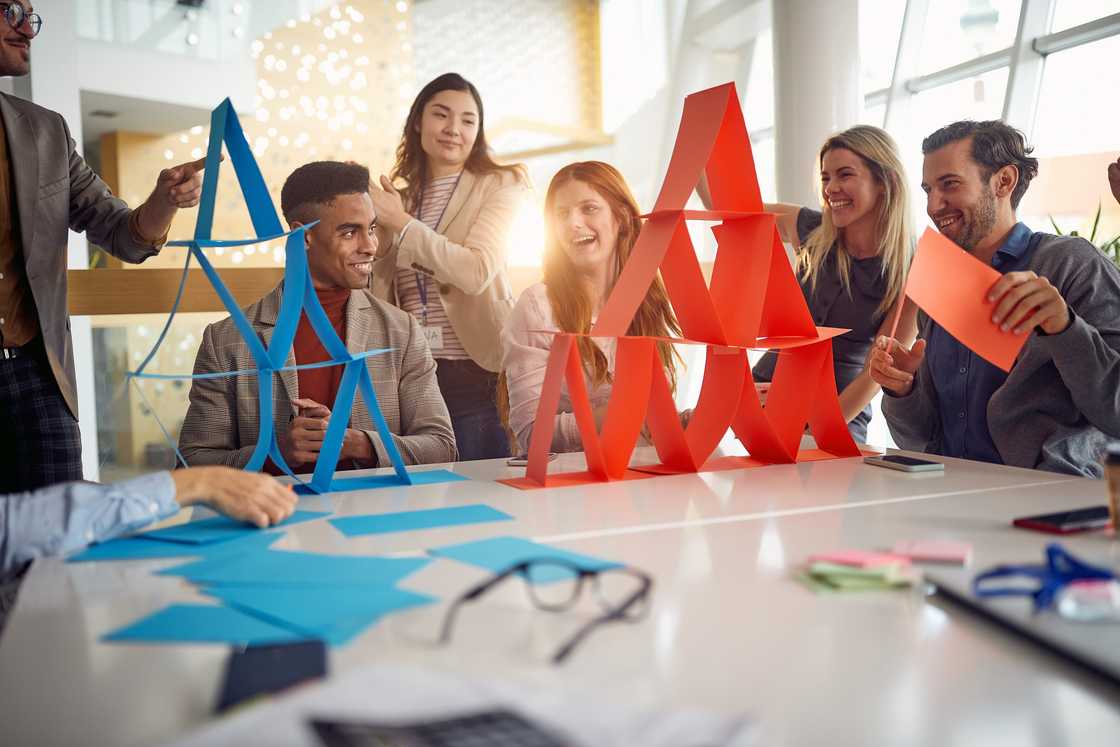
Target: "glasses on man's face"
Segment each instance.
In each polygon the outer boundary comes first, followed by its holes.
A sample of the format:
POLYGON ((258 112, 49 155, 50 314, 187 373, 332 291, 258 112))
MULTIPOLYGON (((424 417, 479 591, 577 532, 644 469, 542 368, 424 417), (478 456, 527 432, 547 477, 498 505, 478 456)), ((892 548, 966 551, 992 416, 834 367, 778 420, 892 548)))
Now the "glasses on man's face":
POLYGON ((558 650, 552 657, 552 664, 561 664, 584 639, 600 626, 612 622, 637 622, 646 613, 653 582, 651 577, 636 569, 625 567, 589 569, 567 560, 555 558, 541 558, 521 562, 468 590, 450 605, 443 622, 440 639, 442 643, 448 643, 460 606, 477 599, 509 577, 518 575, 525 581, 530 599, 535 606, 545 611, 560 612, 569 610, 575 606, 585 585, 590 585, 602 613, 579 628, 558 650))
POLYGON ((27 12, 21 3, 0 3, 0 9, 9 26, 30 38, 37 36, 42 26, 42 19, 39 14, 27 12), (26 21, 27 25, 26 29, 21 28, 26 21))

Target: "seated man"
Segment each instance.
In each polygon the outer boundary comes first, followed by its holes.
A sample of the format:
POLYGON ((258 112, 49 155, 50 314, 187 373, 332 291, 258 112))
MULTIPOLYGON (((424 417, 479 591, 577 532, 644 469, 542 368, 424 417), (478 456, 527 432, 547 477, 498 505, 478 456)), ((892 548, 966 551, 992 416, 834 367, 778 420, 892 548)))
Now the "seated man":
MULTIPOLYGON (((391 347, 391 352, 368 357, 367 363, 382 412, 405 464, 455 461, 456 447, 449 416, 437 384, 436 367, 425 338, 412 316, 372 296, 367 287, 377 246, 375 215, 368 193, 369 171, 363 166, 337 162, 314 162, 295 169, 282 188, 281 208, 292 229, 319 220, 305 235, 311 282, 336 332, 352 352, 391 347)), ((188 463, 245 466, 253 451, 261 428, 256 374, 193 380, 179 447, 188 463)), ((273 395, 274 427, 282 455, 294 471, 312 471, 318 456, 344 368, 340 365, 281 373, 273 395)), ((253 369, 257 363, 229 317, 206 328, 194 368, 196 374, 253 369)), ((391 464, 365 403, 359 396, 355 401, 339 460, 340 470, 391 464)), ((245 310, 246 317, 267 347, 281 306, 282 284, 245 310)), ((288 365, 313 363, 330 359, 305 315, 301 315, 288 365)))
POLYGON ((1000 121, 961 122, 946 126, 925 139, 923 177, 928 216, 941 232, 973 256, 1004 274, 987 294, 993 305, 993 321, 1005 331, 1027 331, 1031 334, 1009 374, 986 362, 923 314, 920 318, 920 338, 910 350, 893 340, 880 337, 868 360, 872 378, 884 388, 883 411, 896 442, 903 448, 950 456, 1095 477, 1101 477, 1100 455, 1109 439, 1120 437, 1120 271, 1085 239, 1034 232, 1016 219, 1015 211, 1039 165, 1021 133, 1000 121))

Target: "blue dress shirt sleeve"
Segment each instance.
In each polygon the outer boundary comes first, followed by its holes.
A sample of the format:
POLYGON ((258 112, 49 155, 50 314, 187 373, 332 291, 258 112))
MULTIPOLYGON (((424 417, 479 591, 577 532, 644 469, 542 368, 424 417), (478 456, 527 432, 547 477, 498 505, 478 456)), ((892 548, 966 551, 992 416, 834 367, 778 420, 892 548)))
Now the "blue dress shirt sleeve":
POLYGON ((175 500, 175 486, 170 473, 165 471, 107 485, 83 482, 65 483, 29 492, 0 495, 0 579, 11 575, 28 562, 40 557, 73 553, 92 543, 106 540, 171 516, 181 508, 175 500))

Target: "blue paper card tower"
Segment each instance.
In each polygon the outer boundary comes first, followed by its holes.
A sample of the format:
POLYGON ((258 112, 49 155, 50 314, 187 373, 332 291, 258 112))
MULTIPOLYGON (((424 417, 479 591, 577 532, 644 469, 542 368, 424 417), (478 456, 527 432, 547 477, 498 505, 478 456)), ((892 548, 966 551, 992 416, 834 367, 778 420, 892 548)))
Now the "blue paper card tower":
MULTIPOLYGON (((200 204, 193 240, 167 242, 169 246, 185 246, 188 250, 178 294, 167 321, 150 353, 129 378, 210 378, 241 375, 257 375, 261 426, 257 443, 245 470, 260 471, 269 457, 278 468, 301 483, 296 490, 304 494, 463 480, 462 476, 445 470, 407 471, 382 413, 366 363, 368 357, 389 352, 388 348, 352 354, 334 330, 312 286, 307 263, 305 232, 314 222, 286 233, 231 102, 227 97, 211 114, 211 125, 200 204), (196 259, 224 304, 256 363, 257 369, 192 376, 149 374, 144 371, 166 336, 181 300, 192 256, 196 259), (345 366, 321 451, 310 483, 296 479, 278 447, 272 422, 273 375, 281 371, 333 366, 345 366), (201 249, 209 247, 233 247, 262 243, 284 238, 286 253, 284 288, 276 328, 267 349, 201 249), (355 396, 360 390, 394 469, 394 474, 333 479, 355 396), (214 240, 211 235, 223 142, 226 147, 248 209, 257 238, 241 240, 214 240), (288 367, 284 366, 292 348, 301 312, 305 312, 314 330, 332 360, 288 367)), ((175 442, 160 424, 173 448, 175 442)), ((180 462, 186 463, 176 448, 180 462)))

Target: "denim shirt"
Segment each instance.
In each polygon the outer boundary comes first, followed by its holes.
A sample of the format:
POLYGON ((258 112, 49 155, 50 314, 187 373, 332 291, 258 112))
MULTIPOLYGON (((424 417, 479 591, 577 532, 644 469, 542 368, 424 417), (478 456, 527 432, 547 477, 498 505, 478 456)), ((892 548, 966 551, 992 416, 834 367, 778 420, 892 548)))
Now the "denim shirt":
MULTIPOLYGON (((1007 379, 1007 373, 974 353, 934 322, 927 340, 927 356, 936 393, 943 434, 943 455, 1000 464, 1003 460, 990 435, 986 408, 993 394, 1007 379)), ((1015 225, 1004 243, 992 258, 991 266, 1004 274, 1026 268, 1037 242, 1036 235, 1022 222, 1015 225)))

